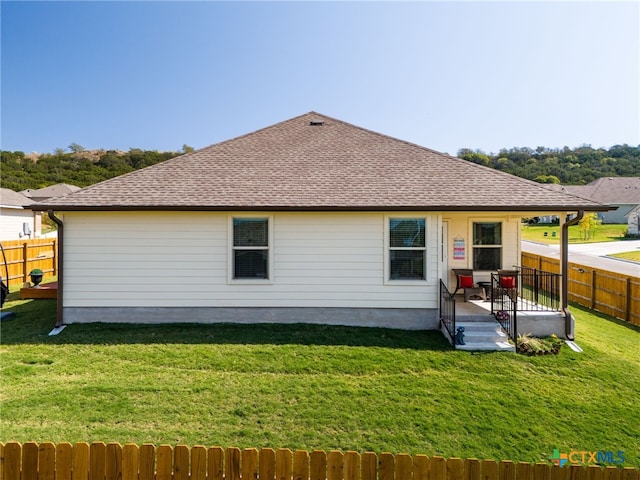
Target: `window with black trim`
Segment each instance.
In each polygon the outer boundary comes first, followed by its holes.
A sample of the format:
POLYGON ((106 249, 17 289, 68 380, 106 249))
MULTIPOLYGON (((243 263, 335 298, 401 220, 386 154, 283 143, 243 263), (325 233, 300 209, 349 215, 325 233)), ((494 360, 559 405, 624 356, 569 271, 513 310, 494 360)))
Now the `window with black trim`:
POLYGON ((473 269, 481 271, 494 271, 502 268, 502 222, 473 222, 473 269))
POLYGON ((233 218, 233 279, 269 279, 269 222, 268 218, 233 218))
POLYGON ((423 280, 426 278, 425 271, 426 250, 425 235, 425 218, 389 218, 389 272, 391 280, 423 280))

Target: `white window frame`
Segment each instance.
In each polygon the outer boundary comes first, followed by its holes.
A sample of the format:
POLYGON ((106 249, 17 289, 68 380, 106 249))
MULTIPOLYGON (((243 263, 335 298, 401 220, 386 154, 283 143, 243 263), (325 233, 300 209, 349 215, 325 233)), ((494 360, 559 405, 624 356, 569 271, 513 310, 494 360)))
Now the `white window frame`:
POLYGON ((429 284, 428 258, 429 252, 429 217, 424 215, 398 214, 384 215, 384 284, 389 285, 425 285, 429 284), (390 242, 390 221, 396 219, 417 219, 424 220, 425 224, 425 246, 420 248, 414 247, 400 248, 394 246, 393 250, 417 250, 419 249, 424 251, 424 279, 391 279, 390 253, 391 249, 390 242))
POLYGON ((257 212, 253 213, 246 213, 230 215, 228 218, 228 227, 227 280, 229 284, 245 284, 250 285, 263 284, 273 284, 273 239, 274 225, 273 215, 257 212), (268 250, 267 259, 267 278, 234 278, 234 265, 235 257, 234 252, 239 249, 244 249, 251 250, 264 249, 268 250), (256 219, 267 220, 268 234, 267 247, 234 247, 234 227, 233 223, 235 219, 256 219))
POLYGON ((470 235, 469 235, 471 251, 470 268, 473 268, 475 261, 475 251, 477 247, 479 249, 500 248, 500 265, 497 269, 483 270, 477 270, 480 272, 488 272, 495 271, 498 269, 503 268, 504 260, 504 247, 505 225, 505 219, 490 219, 481 218, 477 219, 470 219, 470 235), (482 244, 476 245, 474 242, 474 231, 475 233, 474 225, 480 223, 485 223, 489 224, 492 223, 501 225, 501 240, 500 244, 488 244, 484 245, 482 244))

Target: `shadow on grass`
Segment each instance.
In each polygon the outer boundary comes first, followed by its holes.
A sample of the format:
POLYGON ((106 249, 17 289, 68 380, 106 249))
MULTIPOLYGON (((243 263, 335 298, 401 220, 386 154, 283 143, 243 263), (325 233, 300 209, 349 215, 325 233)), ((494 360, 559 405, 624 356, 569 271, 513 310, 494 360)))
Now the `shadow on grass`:
POLYGON ((57 336, 48 335, 56 323, 56 300, 36 300, 17 302, 17 296, 11 295, 3 310, 14 311, 14 319, 1 322, 0 343, 4 345, 35 344, 91 344, 102 345, 137 344, 276 344, 362 346, 442 351, 453 350, 439 331, 410 331, 381 328, 334 326, 307 324, 274 324, 258 323, 249 325, 221 323, 217 324, 121 324, 98 323, 69 325, 57 336))

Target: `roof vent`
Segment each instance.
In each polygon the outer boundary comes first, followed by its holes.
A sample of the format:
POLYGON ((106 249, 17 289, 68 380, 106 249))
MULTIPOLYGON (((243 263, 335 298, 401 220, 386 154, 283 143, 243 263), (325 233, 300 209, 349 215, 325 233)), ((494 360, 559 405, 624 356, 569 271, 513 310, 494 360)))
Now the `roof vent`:
POLYGON ((309 124, 311 126, 320 126, 324 125, 325 122, 323 121, 310 121, 309 124))

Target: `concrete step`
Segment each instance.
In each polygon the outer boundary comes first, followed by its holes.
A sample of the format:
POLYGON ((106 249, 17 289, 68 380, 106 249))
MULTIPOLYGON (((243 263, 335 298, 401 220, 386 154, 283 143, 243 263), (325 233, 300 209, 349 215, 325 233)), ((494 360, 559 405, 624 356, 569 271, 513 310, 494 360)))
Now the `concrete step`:
POLYGON ((456 328, 461 327, 465 327, 464 336, 464 345, 456 345, 456 349, 472 351, 515 351, 515 346, 509 343, 507 334, 498 323, 495 321, 473 322, 456 322, 456 328))
POLYGON ((465 345, 456 345, 456 350, 473 351, 500 351, 515 352, 515 346, 507 342, 479 342, 475 343, 465 343, 465 345))

